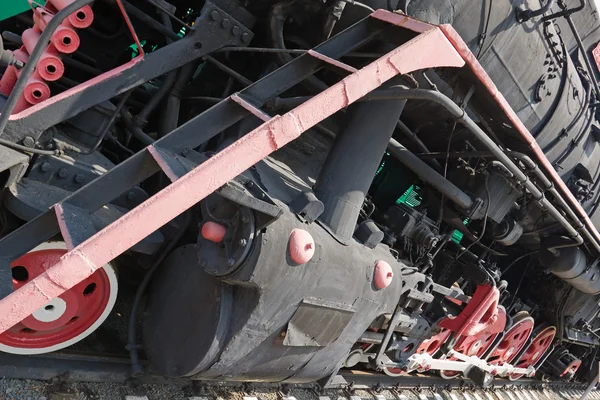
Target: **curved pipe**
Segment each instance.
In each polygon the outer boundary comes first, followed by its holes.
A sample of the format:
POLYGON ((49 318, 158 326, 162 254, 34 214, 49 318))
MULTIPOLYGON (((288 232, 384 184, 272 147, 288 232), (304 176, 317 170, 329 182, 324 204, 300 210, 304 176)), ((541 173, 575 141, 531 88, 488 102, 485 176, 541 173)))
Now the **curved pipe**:
MULTIPOLYGON (((153 95, 140 112, 135 118, 135 122, 143 128, 147 123, 148 118, 162 100, 171 90, 176 80, 178 73, 178 69, 168 72, 161 86, 153 95)), ((161 14, 162 21, 166 29, 172 30, 172 24, 169 16, 164 13, 161 14)), ((167 36, 166 40, 168 45, 174 41, 167 36)))
POLYGON ((125 124, 127 128, 133 135, 135 137, 146 146, 150 145, 154 143, 154 139, 149 136, 138 126, 134 123, 132 115, 130 114, 128 110, 122 110, 121 115, 122 119, 125 124))
POLYGON ((541 16, 550 10, 550 9, 556 2, 556 0, 548 0, 540 9, 536 10, 525 9, 525 10, 518 9, 515 14, 518 22, 525 22, 535 17, 541 16))
MULTIPOLYGON (((289 9, 295 2, 295 0, 286 1, 278 3, 273 6, 269 14, 269 31, 271 43, 273 47, 281 49, 286 49, 284 39, 284 24, 287 19, 289 9)), ((313 91, 320 92, 328 88, 326 84, 314 76, 309 76, 304 81, 305 84, 310 87, 313 91)), ((274 53, 280 65, 284 65, 293 60, 293 58, 290 54, 281 52, 283 53, 274 53)))

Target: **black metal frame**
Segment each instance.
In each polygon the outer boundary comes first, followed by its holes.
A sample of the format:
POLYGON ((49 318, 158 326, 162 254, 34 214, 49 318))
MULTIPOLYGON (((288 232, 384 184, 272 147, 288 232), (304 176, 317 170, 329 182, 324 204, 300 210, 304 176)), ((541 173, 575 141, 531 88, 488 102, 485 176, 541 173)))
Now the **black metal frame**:
MULTIPOLYGON (((25 124, 25 119, 16 120, 12 126, 13 137, 30 136, 81 111, 138 85, 152 76, 158 76, 180 65, 195 59, 228 43, 241 43, 227 37, 220 37, 212 11, 224 12, 208 2, 201 18, 203 24, 197 24, 197 33, 165 47, 162 52, 157 51, 122 74, 110 75, 106 80, 50 105, 30 117, 35 119, 25 124), (211 36, 216 45, 203 44, 202 49, 193 49, 195 43, 211 36), (180 61, 174 63, 167 55, 176 52, 180 61), (217 31, 203 28, 204 23, 217 31)), ((93 212, 162 169, 147 148, 132 156, 103 175, 73 193, 61 202, 75 207, 83 212, 93 212)), ((157 141, 153 146, 161 149, 161 153, 176 157, 190 153, 195 148, 249 115, 250 111, 228 97, 157 141)), ((320 70, 327 63, 306 53, 237 93, 257 107, 261 106, 320 70)), ((10 273, 10 263, 60 232, 54 209, 49 209, 0 240, 0 277, 10 273)), ((393 34, 407 31, 374 18, 367 17, 334 37, 318 45, 314 50, 330 58, 337 59, 371 41, 385 31, 393 34)), ((0 299, 12 292, 12 285, 4 285, 0 290, 0 299)))

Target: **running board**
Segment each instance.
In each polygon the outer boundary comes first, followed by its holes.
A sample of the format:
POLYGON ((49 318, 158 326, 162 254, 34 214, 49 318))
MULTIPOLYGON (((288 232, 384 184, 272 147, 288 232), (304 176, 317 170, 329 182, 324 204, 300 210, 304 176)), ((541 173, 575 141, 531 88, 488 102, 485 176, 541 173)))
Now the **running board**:
POLYGON ((225 99, 80 189, 57 205, 0 240, 0 253, 4 259, 14 260, 60 232, 67 236, 72 246, 59 262, 20 288, 0 300, 0 334, 15 325, 54 298, 60 295, 130 248, 135 244, 214 192, 218 191, 249 168, 320 122, 359 99, 393 77, 419 70, 438 67, 461 67, 466 63, 440 28, 397 14, 379 10, 366 18, 239 92, 225 99), (95 233, 75 222, 108 203, 160 170, 172 180, 171 184, 105 228, 95 233), (264 104, 313 74, 327 64, 350 73, 347 77, 285 114, 270 117, 260 109, 264 104), (262 120, 263 124, 199 165, 194 166, 184 155, 250 114, 262 120), (407 33, 413 36, 408 41, 358 71, 336 60, 376 38, 391 37, 406 37, 407 33))

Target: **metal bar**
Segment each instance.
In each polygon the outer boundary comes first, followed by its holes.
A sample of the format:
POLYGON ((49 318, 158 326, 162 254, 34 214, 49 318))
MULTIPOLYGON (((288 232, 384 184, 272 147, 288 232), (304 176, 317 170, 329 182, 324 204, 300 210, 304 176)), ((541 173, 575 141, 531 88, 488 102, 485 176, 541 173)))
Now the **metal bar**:
MULTIPOLYGON (((260 126, 209 159, 125 215, 61 257, 59 262, 0 301, 0 333, 5 331, 54 298, 60 295, 173 219, 252 166, 299 136, 304 132, 397 75, 434 67, 462 67, 464 62, 439 28, 429 26, 429 30, 402 45, 355 73, 350 75, 300 106, 282 116, 277 116, 260 126), (423 48, 432 50, 424 53, 423 48)), ((276 74, 272 73, 263 79, 269 83, 276 74)))
POLYGON ((264 122, 268 121, 271 117, 260 109, 251 104, 250 102, 244 99, 240 94, 236 93, 231 96, 232 100, 264 122))
POLYGON ((353 73, 357 71, 357 69, 349 65, 337 60, 333 59, 313 50, 310 50, 306 53, 331 65, 347 71, 351 73, 353 73))

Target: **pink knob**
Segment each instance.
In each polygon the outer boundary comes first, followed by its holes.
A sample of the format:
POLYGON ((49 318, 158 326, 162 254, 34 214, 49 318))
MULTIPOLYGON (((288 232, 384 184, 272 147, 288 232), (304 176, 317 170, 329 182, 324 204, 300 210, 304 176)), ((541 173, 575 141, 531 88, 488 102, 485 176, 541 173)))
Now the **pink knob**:
POLYGON ((311 260, 315 251, 315 245, 314 240, 310 233, 301 229, 293 229, 290 235, 289 246, 290 257, 296 264, 304 264, 311 260))
POLYGON ((226 232, 226 228, 222 225, 215 222, 210 221, 205 223, 202 227, 201 233, 203 238, 210 241, 217 243, 222 242, 225 236, 226 232))
POLYGON ((380 259, 376 264, 375 268, 374 277, 374 281, 375 287, 379 289, 383 289, 387 287, 391 284, 393 277, 393 271, 389 263, 380 259))

